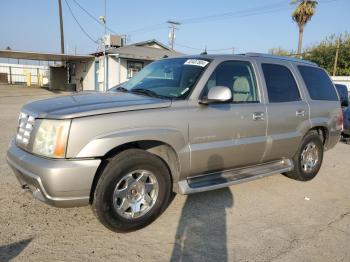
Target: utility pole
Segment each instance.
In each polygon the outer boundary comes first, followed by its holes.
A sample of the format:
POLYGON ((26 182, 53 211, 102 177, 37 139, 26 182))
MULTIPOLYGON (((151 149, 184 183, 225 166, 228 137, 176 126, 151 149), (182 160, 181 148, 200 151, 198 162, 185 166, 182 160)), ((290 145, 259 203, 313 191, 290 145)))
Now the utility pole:
POLYGON ((102 38, 103 50, 104 59, 103 62, 104 74, 103 91, 106 92, 108 88, 108 62, 106 48, 106 37, 107 33, 106 16, 106 11, 107 7, 106 0, 104 0, 104 16, 100 16, 99 19, 100 22, 104 24, 104 34, 102 38))
POLYGON ((65 53, 64 46, 64 36, 63 25, 62 8, 61 0, 58 0, 59 10, 60 27, 61 45, 61 53, 63 54, 65 53))
POLYGON ((170 27, 171 31, 169 34, 169 43, 171 47, 171 49, 174 49, 174 44, 176 36, 175 35, 175 30, 179 29, 176 27, 182 24, 179 22, 174 21, 170 20, 169 20, 165 22, 169 24, 169 29, 170 27))
POLYGON ((336 75, 337 65, 339 53, 340 46, 341 36, 340 36, 337 42, 336 51, 334 65, 333 72, 333 76, 335 76, 336 75))

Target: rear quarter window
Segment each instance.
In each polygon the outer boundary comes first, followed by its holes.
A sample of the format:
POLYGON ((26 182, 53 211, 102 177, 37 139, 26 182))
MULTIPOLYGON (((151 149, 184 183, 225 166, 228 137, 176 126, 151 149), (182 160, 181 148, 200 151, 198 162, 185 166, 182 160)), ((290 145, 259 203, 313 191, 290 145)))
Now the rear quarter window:
POLYGON ((338 101, 339 100, 335 89, 332 82, 329 77, 325 71, 319 68, 307 66, 298 66, 298 69, 303 79, 311 99, 315 100, 338 101))

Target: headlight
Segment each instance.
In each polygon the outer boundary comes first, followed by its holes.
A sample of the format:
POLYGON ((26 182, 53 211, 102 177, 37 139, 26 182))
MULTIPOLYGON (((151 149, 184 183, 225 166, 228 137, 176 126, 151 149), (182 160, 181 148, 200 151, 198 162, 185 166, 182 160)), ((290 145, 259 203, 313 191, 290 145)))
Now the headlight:
POLYGON ((36 154, 49 157, 58 158, 65 158, 68 137, 71 120, 49 120, 43 119, 45 120, 39 120, 40 122, 35 134, 32 151, 36 154))

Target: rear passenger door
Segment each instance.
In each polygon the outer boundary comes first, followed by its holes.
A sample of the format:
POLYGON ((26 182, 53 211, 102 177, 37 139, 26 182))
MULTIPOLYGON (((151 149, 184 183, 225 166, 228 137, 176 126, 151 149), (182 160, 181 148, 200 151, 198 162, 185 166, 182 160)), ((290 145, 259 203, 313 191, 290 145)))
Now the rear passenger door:
POLYGON ((288 63, 282 64, 269 62, 265 63, 261 63, 262 74, 265 80, 265 89, 267 93, 267 140, 266 149, 264 154, 263 161, 266 162, 283 158, 291 158, 295 153, 299 145, 303 135, 303 125, 307 125, 309 120, 309 108, 301 89, 299 87, 292 70, 292 66, 288 63))

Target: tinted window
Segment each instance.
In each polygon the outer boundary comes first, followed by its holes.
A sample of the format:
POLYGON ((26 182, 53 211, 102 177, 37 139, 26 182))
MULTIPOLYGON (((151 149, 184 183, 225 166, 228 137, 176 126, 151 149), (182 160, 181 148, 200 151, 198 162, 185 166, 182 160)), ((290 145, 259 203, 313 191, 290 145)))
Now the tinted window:
POLYGON ((316 100, 321 100, 338 101, 338 98, 336 92, 330 79, 326 72, 322 69, 308 66, 297 66, 300 72, 304 81, 308 91, 311 99, 316 100))
POLYGON ((335 84, 335 86, 338 92, 339 96, 342 99, 340 100, 344 100, 348 99, 348 91, 346 86, 344 85, 339 84, 335 84))
POLYGON ((224 86, 230 88, 232 92, 233 98, 233 103, 254 103, 259 102, 258 94, 254 74, 251 66, 249 62, 239 61, 227 61, 220 64, 215 70, 210 77, 204 88, 204 95, 206 95, 211 88, 215 86, 224 86))
POLYGON ((295 80, 291 72, 287 67, 279 65, 273 64, 262 64, 262 67, 266 83, 269 98, 269 102, 273 103, 277 102, 281 102, 300 101, 300 94, 295 80))

